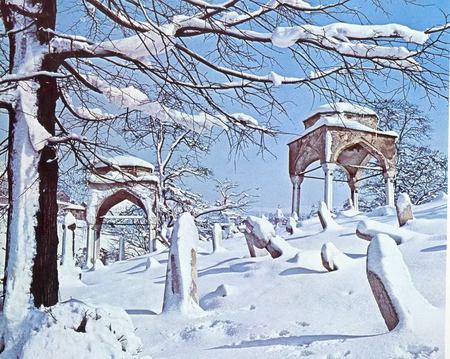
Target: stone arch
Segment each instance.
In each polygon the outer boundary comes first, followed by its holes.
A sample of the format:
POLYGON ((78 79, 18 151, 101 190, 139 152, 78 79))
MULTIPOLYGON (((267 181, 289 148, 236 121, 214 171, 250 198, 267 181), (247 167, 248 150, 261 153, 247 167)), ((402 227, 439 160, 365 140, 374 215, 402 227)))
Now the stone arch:
POLYGON ((127 200, 144 210, 149 226, 149 248, 151 252, 155 248, 155 235, 156 214, 155 208, 156 188, 158 181, 158 177, 153 173, 154 169, 152 165, 138 158, 126 156, 118 156, 118 157, 104 160, 99 164, 93 168, 93 172, 88 181, 89 197, 86 213, 86 219, 88 226, 86 242, 86 267, 95 266, 100 250, 100 233, 103 222, 103 216, 114 206, 126 200, 127 200))
POLYGON ((147 208, 140 197, 128 189, 118 189, 116 192, 112 193, 103 199, 99 206, 97 210, 95 222, 97 228, 97 232, 100 233, 103 222, 103 217, 108 213, 111 208, 120 203, 127 200, 143 210, 149 220, 148 212, 147 208))
POLYGON ((364 156, 364 158, 356 165, 364 165, 370 159, 369 155, 376 159, 378 163, 383 170, 383 172, 387 172, 389 169, 389 165, 387 160, 383 153, 367 141, 361 137, 358 137, 349 143, 344 143, 335 150, 332 158, 332 162, 337 163, 341 163, 339 160, 340 156, 347 151, 352 148, 357 148, 358 146, 366 151, 368 155, 364 156))

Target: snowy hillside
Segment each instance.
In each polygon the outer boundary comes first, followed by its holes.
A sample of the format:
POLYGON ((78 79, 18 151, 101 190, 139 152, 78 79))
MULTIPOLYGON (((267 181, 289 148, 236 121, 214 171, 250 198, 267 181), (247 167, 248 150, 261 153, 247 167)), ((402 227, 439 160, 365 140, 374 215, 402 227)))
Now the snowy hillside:
MULTIPOLYGON (((405 227, 415 234, 399 246, 412 279, 412 283, 432 306, 421 308, 420 323, 416 317, 407 318, 408 325, 400 325, 389 333, 372 293, 366 274, 366 255, 369 242, 355 236, 356 225, 366 216, 349 217, 350 213, 339 215, 336 219, 339 225, 323 232, 317 217, 304 223, 297 233, 290 237, 283 231, 282 235, 297 251, 273 260, 270 256, 250 258, 244 236, 224 241, 224 247, 211 254, 212 243, 199 242, 198 268, 200 303, 205 312, 194 317, 183 317, 177 313, 161 314, 167 259, 167 251, 115 263, 92 272, 83 272, 83 283, 61 288, 61 299, 66 300, 72 297, 95 305, 105 303, 121 307, 129 314, 144 345, 141 355, 156 358, 368 358, 444 358, 445 261, 446 251, 446 198, 414 208, 415 219, 405 227), (328 272, 322 264, 320 251, 323 243, 331 242, 348 257, 336 271, 328 272)), ((385 216, 370 216, 371 220, 398 226, 395 213, 385 216)), ((408 277, 396 277, 396 273, 392 273, 391 280, 404 280, 408 277)), ((409 282, 398 290, 409 290, 409 282)), ((402 294, 408 299, 409 292, 402 294)))

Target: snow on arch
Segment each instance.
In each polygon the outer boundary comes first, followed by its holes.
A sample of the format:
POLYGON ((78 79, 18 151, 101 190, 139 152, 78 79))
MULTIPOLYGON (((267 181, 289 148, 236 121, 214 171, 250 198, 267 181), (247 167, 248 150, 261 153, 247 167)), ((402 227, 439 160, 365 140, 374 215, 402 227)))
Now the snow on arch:
POLYGON ((149 169, 153 172, 155 168, 154 165, 140 158, 134 156, 128 155, 119 155, 111 157, 102 157, 93 164, 96 169, 107 167, 109 163, 111 166, 126 167, 140 167, 144 168, 149 169))

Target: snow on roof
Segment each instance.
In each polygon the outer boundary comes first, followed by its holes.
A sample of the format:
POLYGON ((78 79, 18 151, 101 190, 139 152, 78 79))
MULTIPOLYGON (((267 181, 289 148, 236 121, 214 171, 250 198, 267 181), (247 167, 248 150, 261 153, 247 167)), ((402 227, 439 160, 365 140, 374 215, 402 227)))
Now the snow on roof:
POLYGON ((328 113, 344 113, 344 112, 357 114, 364 115, 377 115, 376 112, 369 108, 358 105, 345 102, 337 102, 335 103, 325 104, 320 106, 312 111, 306 118, 307 119, 317 114, 328 113))
POLYGON ((57 203, 59 205, 64 206, 64 209, 80 210, 84 210, 86 209, 84 206, 76 204, 70 202, 62 201, 58 200, 57 203))
POLYGON ((360 123, 356 121, 350 120, 340 115, 336 115, 332 116, 326 116, 322 117, 310 127, 306 129, 299 135, 291 139, 288 143, 289 144, 303 137, 312 132, 320 127, 324 126, 339 127, 373 133, 392 136, 398 137, 397 133, 393 131, 382 131, 376 130, 370 127, 360 123))
POLYGON ((95 168, 101 168, 107 166, 108 163, 114 166, 125 167, 129 166, 138 167, 148 168, 149 169, 154 170, 154 166, 150 163, 140 158, 128 155, 119 155, 112 157, 105 158, 107 157, 101 157, 101 159, 95 163, 95 168))

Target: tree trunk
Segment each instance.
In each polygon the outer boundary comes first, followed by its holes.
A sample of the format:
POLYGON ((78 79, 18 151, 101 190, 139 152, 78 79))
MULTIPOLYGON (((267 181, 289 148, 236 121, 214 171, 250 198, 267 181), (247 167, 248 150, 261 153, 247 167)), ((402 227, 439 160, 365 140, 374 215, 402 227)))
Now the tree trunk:
MULTIPOLYGON (((14 330, 23 323, 31 306, 50 306, 56 304, 58 299, 57 250, 58 243, 57 230, 57 204, 56 200, 58 169, 55 149, 47 145, 46 137, 55 134, 55 108, 58 95, 56 79, 45 76, 37 76, 31 79, 17 82, 17 102, 9 112, 9 155, 8 164, 9 198, 10 206, 8 216, 7 243, 7 260, 5 274, 5 289, 4 314, 7 321, 8 333, 7 340, 14 336, 14 330)), ((38 29, 45 28, 55 29, 56 1, 37 1, 27 0, 21 5, 11 4, 4 1, 0 2, 6 30, 23 29, 9 32, 10 70, 12 74, 21 75, 39 71, 55 71, 59 65, 46 54, 50 37, 45 33, 41 33, 38 29)))

